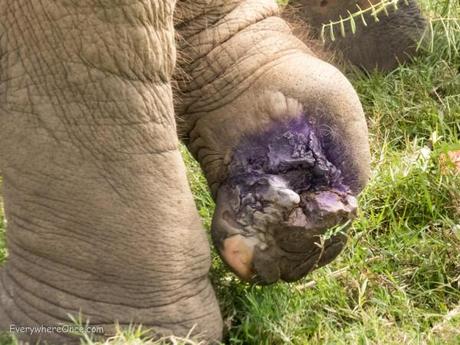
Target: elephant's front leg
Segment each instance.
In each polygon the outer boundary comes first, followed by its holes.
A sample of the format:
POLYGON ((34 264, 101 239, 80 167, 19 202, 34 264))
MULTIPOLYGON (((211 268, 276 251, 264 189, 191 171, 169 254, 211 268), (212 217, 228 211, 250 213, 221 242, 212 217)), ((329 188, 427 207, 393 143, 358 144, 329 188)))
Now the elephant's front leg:
POLYGON ((214 241, 224 260, 243 279, 261 283, 271 283, 280 279, 288 281, 299 279, 310 271, 331 261, 342 249, 345 239, 344 235, 324 236, 327 230, 337 225, 346 225, 355 216, 357 205, 355 197, 365 184, 369 175, 369 151, 366 125, 359 100, 351 85, 337 69, 315 57, 304 44, 293 36, 288 25, 277 16, 277 5, 273 0, 216 1, 204 5, 199 1, 178 3, 176 17, 181 53, 180 69, 177 74, 180 92, 177 104, 178 112, 183 122, 183 132, 189 148, 202 165, 217 203, 212 232, 214 241))
POLYGON ((122 1, 0 0, 0 168, 2 172, 9 258, 0 273, 0 331, 8 331, 12 325, 35 327, 18 335, 32 340, 40 338, 56 343, 69 342, 52 327, 69 322, 69 314, 103 328, 106 335, 113 333, 115 321, 124 327, 131 323, 152 327, 158 332, 185 335, 193 328, 207 339, 220 338, 222 322, 213 291, 207 277, 210 261, 208 244, 186 180, 185 169, 179 153, 170 83, 175 60, 173 16, 174 1, 126 0, 122 1))

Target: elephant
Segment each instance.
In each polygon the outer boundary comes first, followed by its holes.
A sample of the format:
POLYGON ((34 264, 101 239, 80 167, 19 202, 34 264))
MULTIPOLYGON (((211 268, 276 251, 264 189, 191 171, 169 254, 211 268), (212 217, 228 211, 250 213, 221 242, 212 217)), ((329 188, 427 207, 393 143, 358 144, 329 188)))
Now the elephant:
POLYGON ((416 54, 418 48, 423 42, 426 35, 427 21, 421 12, 416 0, 388 0, 386 6, 382 6, 383 2, 379 0, 291 0, 289 4, 296 10, 287 12, 294 13, 302 21, 307 22, 310 26, 312 35, 317 38, 322 35, 326 47, 330 50, 339 54, 344 60, 366 71, 377 70, 383 72, 388 72, 396 68, 398 64, 407 61, 416 54), (353 23, 349 20, 345 20, 342 28, 338 22, 342 19, 349 18, 351 14, 359 12, 363 10, 362 15, 355 15, 353 23), (338 23, 330 26, 331 21, 338 23))
POLYGON ((186 335, 191 330, 210 343, 222 338, 223 321, 208 275, 211 249, 195 206, 178 146, 180 138, 200 163, 217 204, 211 230, 213 242, 228 267, 245 281, 261 284, 296 280, 334 259, 343 248, 346 237, 342 233, 356 214, 356 198, 370 177, 370 152, 366 122, 360 101, 350 82, 337 68, 319 58, 302 40, 294 36, 274 0, 105 0, 0 0, 0 164, 7 231, 8 259, 0 270, 0 331, 10 331, 12 326, 26 327, 20 338, 32 342, 41 340, 56 344, 74 344, 78 339, 60 332, 56 326, 69 322, 69 314, 104 329, 105 337, 115 333, 116 326, 143 325, 159 335, 186 335), (39 326, 46 326, 46 332, 32 332, 39 326))

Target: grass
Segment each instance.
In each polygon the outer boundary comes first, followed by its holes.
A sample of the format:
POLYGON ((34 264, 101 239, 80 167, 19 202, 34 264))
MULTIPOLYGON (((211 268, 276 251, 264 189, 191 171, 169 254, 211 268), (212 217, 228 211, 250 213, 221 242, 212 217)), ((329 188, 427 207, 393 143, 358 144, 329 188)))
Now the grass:
MULTIPOLYGON (((373 178, 360 198, 361 214, 351 230, 348 248, 335 262, 297 283, 258 287, 242 284, 226 271, 217 256, 213 253, 212 277, 229 330, 226 341, 230 344, 429 344, 460 344, 460 176, 454 168, 445 164, 445 152, 460 150, 460 5, 457 0, 426 0, 421 3, 432 19, 432 40, 427 36, 428 47, 413 61, 386 75, 375 73, 368 76, 352 72, 349 77, 359 93, 368 118, 373 162, 373 178)), ((188 167, 189 177, 200 214, 206 227, 209 227, 214 205, 199 167, 184 148, 183 153, 188 167)), ((120 334, 109 344, 159 344, 140 340, 141 335, 135 331, 120 334)), ((4 230, 0 230, 0 261, 5 259, 2 238, 4 230)), ((191 340, 177 339, 177 344, 199 344, 191 340)), ((0 345, 8 342, 0 338, 0 345)))

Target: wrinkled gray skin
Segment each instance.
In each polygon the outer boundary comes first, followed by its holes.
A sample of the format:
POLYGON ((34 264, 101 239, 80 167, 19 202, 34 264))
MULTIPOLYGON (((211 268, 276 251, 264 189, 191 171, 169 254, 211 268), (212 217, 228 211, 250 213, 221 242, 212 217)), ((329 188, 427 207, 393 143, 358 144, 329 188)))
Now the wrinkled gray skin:
MULTIPOLYGON (((331 225, 347 223, 356 211, 356 196, 369 178, 369 151, 366 125, 359 99, 347 79, 334 67, 318 59, 304 43, 293 36, 287 23, 278 16, 278 7, 272 0, 204 1, 106 0, 0 0, 0 162, 7 229, 8 261, 0 270, 0 330, 9 330, 11 324, 24 326, 55 325, 68 322, 68 314, 82 315, 83 322, 103 326, 105 337, 115 333, 114 321, 123 326, 133 323, 151 327, 159 334, 186 335, 192 327, 208 341, 222 338, 222 318, 207 275, 210 265, 209 247, 187 181, 179 150, 171 83, 174 78, 176 109, 180 133, 203 168, 218 205, 213 223, 213 238, 225 261, 241 278, 267 284, 279 279, 295 280, 334 258, 341 250, 345 238, 340 234, 324 240, 320 237, 331 225), (248 207, 244 211, 237 205, 244 199, 248 207), (245 150, 254 146, 261 151, 245 150)), ((44 339, 56 344, 77 342, 66 334, 18 334, 25 340, 44 339)))
MULTIPOLYGON (((356 28, 356 34, 352 33, 350 24, 345 24, 345 37, 342 36, 340 26, 336 26, 334 31, 335 41, 331 40, 328 28, 325 32, 325 46, 331 50, 340 53, 344 59, 361 68, 368 71, 376 69, 383 71, 390 71, 416 54, 417 47, 420 43, 427 25, 426 20, 421 13, 416 0, 399 0, 397 10, 393 6, 387 7, 387 14, 381 12, 377 15, 378 21, 368 12, 364 17, 365 26, 361 17, 355 18, 356 28)), ((362 9, 370 8, 370 3, 377 4, 381 0, 292 0, 288 3, 296 9, 297 15, 311 26, 313 34, 319 38, 323 25, 349 16, 349 12, 354 14, 358 9, 357 5, 362 9)))

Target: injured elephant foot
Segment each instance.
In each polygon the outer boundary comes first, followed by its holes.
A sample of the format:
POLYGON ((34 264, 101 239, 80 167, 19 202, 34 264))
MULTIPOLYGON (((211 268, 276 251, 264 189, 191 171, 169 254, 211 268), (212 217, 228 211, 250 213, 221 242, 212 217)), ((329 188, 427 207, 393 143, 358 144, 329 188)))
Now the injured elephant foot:
POLYGON ((345 229, 357 212, 357 200, 344 181, 341 172, 328 158, 329 154, 321 141, 313 124, 308 122, 303 115, 300 119, 284 124, 278 124, 264 134, 250 138, 234 150, 232 162, 229 167, 229 176, 218 191, 216 212, 214 217, 212 231, 214 241, 222 257, 238 276, 245 280, 263 284, 273 283, 279 280, 294 281, 304 276, 316 268, 331 262, 341 251, 346 241, 346 236, 339 232, 335 233, 329 230, 334 228, 345 229))

